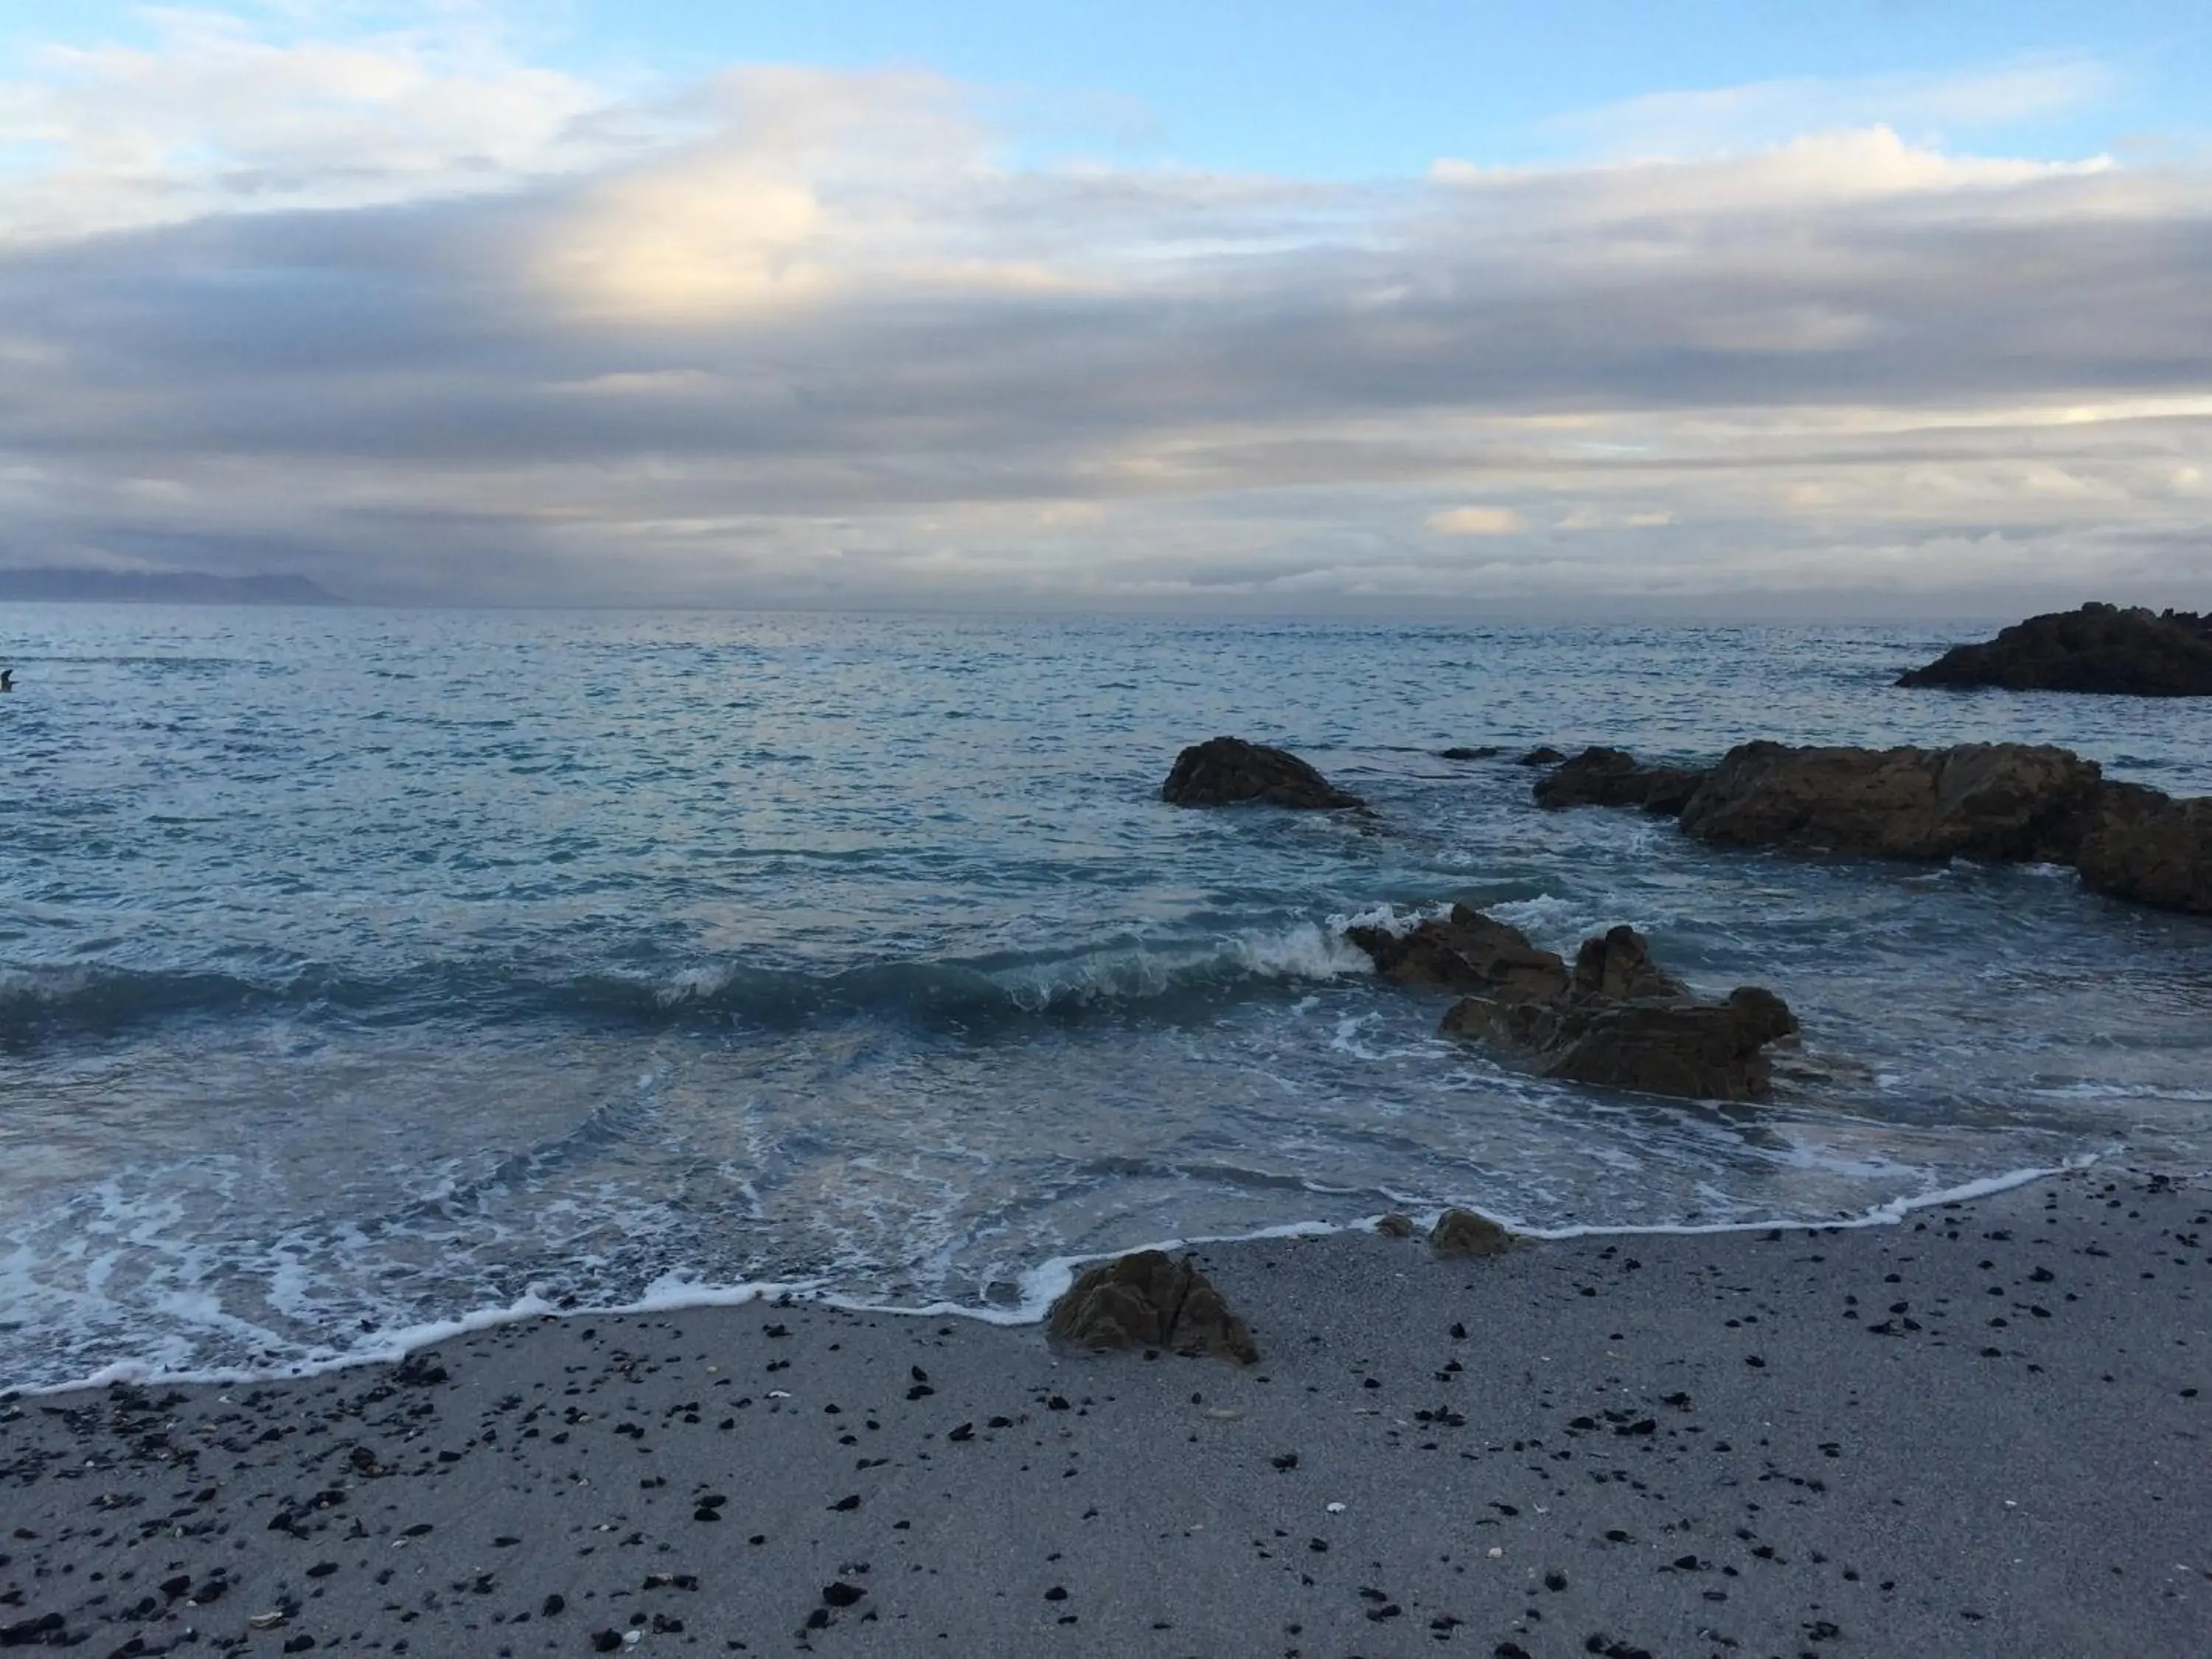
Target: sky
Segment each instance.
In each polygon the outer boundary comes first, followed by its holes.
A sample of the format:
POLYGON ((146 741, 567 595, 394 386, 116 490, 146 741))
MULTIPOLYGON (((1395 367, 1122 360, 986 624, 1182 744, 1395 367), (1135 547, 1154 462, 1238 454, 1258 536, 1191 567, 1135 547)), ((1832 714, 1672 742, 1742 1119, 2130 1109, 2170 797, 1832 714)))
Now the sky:
POLYGON ((975 608, 1631 619, 2000 616, 2089 598, 2212 608, 2212 15, 2176 4, 1838 0, 1819 9, 1743 3, 1342 4, 678 3, 676 0, 278 0, 192 6, 10 0, 0 12, 0 565, 301 573, 366 602, 975 608))

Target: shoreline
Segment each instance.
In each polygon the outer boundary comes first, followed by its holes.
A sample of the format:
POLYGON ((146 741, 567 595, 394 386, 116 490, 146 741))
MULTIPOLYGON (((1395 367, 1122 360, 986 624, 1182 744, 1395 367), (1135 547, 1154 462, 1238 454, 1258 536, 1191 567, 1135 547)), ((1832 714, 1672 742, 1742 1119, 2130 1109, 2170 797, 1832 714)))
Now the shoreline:
MULTIPOLYGON (((1019 1276, 1024 1292, 1018 1305, 1003 1310, 945 1303, 903 1307, 821 1291, 814 1281, 796 1280, 725 1286, 699 1285, 690 1291, 606 1305, 558 1305, 532 1291, 504 1308, 486 1308, 389 1332, 390 1341, 374 1348, 264 1369, 161 1370, 137 1361, 118 1361, 81 1378, 58 1383, 0 1386, 0 1398, 43 1399, 109 1388, 246 1387, 301 1381, 365 1367, 397 1364, 418 1350, 501 1328, 546 1321, 645 1316, 780 1303, 890 1318, 956 1318, 1008 1329, 1042 1325, 1050 1305, 1084 1267, 1143 1249, 1176 1253, 1291 1239, 1371 1233, 1383 1216, 1381 1212, 1340 1223, 1300 1219, 1235 1234, 1170 1237, 1103 1253, 1051 1257, 1019 1276)), ((1894 1225, 1923 1209, 1978 1199, 2100 1166, 2109 1153, 2082 1154, 2060 1165, 2026 1168, 1885 1201, 1856 1215, 1824 1220, 1767 1220, 1664 1224, 1579 1224, 1549 1228, 1529 1226, 1501 1213, 1473 1210, 1523 1240, 1547 1243, 1584 1238, 1714 1236, 1774 1231, 1820 1231, 1894 1225)), ((1417 1231, 1425 1237, 1443 1210, 1412 1211, 1417 1231)))
POLYGON ((501 1655, 623 1651, 1376 1656, 1449 1649, 1482 1654, 2195 1654, 2212 1613, 2212 1462, 2203 1385, 2212 1365, 2212 1194, 2189 1181, 2094 1169, 1916 1209, 1899 1223, 1539 1240, 1490 1261, 1439 1261, 1424 1246, 1348 1231, 1193 1247, 1261 1346, 1258 1365, 1054 1353, 1035 1327, 781 1302, 536 1319, 452 1336, 392 1364, 234 1384, 118 1385, 0 1404, 0 1641, 137 1655, 200 1650, 501 1655))

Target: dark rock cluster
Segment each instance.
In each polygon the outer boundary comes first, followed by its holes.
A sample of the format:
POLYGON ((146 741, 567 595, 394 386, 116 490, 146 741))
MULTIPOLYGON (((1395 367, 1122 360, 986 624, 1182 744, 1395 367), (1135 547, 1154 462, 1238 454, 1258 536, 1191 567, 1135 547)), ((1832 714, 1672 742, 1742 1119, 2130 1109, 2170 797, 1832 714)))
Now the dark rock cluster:
POLYGON ((2090 603, 2074 611, 2039 615, 2003 629, 1990 641, 1954 647, 1933 663, 1905 673, 1896 683, 1902 687, 1981 688, 2164 696, 2212 696, 2212 616, 2090 603))
POLYGON ((1643 766, 1620 750, 1589 749, 1539 781, 1534 795, 1540 805, 1627 805, 1679 816, 1683 831, 1711 844, 1923 860, 1966 858, 2073 865, 2093 890, 2162 908, 2212 915, 2212 799, 2174 799, 2152 789, 2105 781, 2098 765, 2061 748, 2014 744, 1963 744, 1944 749, 1804 747, 1759 741, 1735 747, 1708 770, 1643 766))
POLYGON ((1626 926, 1583 942, 1572 969, 1504 923, 1458 905, 1448 920, 1425 921, 1402 937, 1374 927, 1351 930, 1348 936, 1374 958, 1382 975, 1412 985, 1467 992, 1443 1018, 1445 1033, 1489 1042, 1546 1075, 1594 1085, 1686 1098, 1741 1101, 1761 1097, 1771 1083, 1765 1045, 1798 1029, 1783 999, 1760 988, 1740 988, 1720 1003, 1702 1001, 1652 962, 1643 937, 1626 926))
POLYGON ((1313 766, 1285 750, 1230 737, 1218 737, 1181 750, 1162 789, 1162 799, 1173 805, 1206 806, 1261 804, 1298 809, 1361 808, 1364 804, 1357 797, 1335 787, 1313 766))

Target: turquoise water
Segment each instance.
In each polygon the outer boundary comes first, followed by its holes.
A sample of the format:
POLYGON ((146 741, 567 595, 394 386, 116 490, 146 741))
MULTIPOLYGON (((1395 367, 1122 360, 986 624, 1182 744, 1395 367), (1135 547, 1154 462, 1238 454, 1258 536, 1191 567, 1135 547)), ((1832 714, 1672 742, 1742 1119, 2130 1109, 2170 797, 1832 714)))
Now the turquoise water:
POLYGON ((2174 793, 2212 793, 2205 711, 2186 702, 1894 690, 1887 682, 1964 629, 1533 630, 978 619, 15 606, 0 609, 0 658, 18 672, 0 724, 0 1383, 51 1383, 118 1366, 192 1371, 316 1364, 532 1295, 596 1306, 776 1281, 888 1303, 1020 1312, 1051 1258, 1152 1241, 1464 1202, 1534 1226, 1702 1224, 1850 1215, 1901 1195, 2117 1147, 2166 1164, 2202 1164, 2212 1123, 2212 924, 2096 899, 2063 872, 1816 862, 1705 850, 1635 813, 1537 811, 1520 750, 1611 741, 1656 757, 1709 757, 1735 741, 2054 740, 2174 793), (1356 914, 1413 915, 1457 898, 1492 909, 1556 949, 1622 921, 1701 988, 1768 984, 1804 1018, 1808 1055, 1769 1108, 1734 1115, 1530 1080, 1432 1035, 1440 1002, 1376 984, 1336 930, 1356 914), (1170 809, 1156 792, 1180 745, 1224 731, 1285 744, 1374 803, 1374 817, 1170 809), (1446 744, 1499 744, 1499 759, 1443 762, 1446 744))

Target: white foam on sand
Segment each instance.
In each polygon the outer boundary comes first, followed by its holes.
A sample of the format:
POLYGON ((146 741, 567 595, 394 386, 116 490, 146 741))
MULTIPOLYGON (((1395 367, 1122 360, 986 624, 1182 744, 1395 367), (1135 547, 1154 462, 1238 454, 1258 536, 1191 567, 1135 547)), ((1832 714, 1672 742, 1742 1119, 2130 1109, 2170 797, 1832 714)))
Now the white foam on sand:
MULTIPOLYGON (((415 1352, 460 1337, 528 1321, 646 1315, 793 1300, 856 1313, 923 1317, 958 1317, 1002 1327, 1038 1323, 1084 1267, 1144 1249, 1170 1250, 1372 1231, 1379 1215, 1345 1223, 1294 1221, 1237 1234, 1174 1237, 1104 1252, 1050 1258, 1020 1276, 1018 1298, 1005 1308, 982 1308, 947 1302, 900 1305, 822 1291, 818 1281, 781 1281, 716 1285, 672 1273, 656 1280, 634 1302, 600 1305, 557 1306, 533 1291, 506 1306, 478 1310, 451 1319, 381 1331, 358 1347, 262 1367, 171 1370, 145 1359, 118 1363, 74 1381, 17 1391, 39 1397, 113 1384, 242 1384, 312 1376, 360 1366, 395 1362, 415 1352)), ((1918 1210, 1975 1200, 2092 1166, 2104 1155, 2093 1152, 2048 1167, 2026 1168, 1896 1198, 1857 1213, 1820 1220, 1754 1220, 1706 1224, 1595 1224, 1545 1228, 1524 1225, 1509 1215, 1474 1210, 1522 1237, 1540 1239, 1851 1229, 1897 1224, 1918 1210)), ((1440 1209, 1412 1218, 1425 1231, 1443 1212, 1440 1209)))

